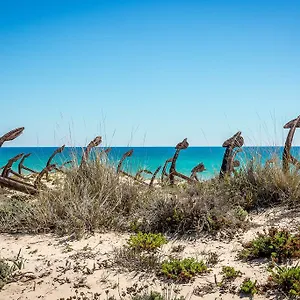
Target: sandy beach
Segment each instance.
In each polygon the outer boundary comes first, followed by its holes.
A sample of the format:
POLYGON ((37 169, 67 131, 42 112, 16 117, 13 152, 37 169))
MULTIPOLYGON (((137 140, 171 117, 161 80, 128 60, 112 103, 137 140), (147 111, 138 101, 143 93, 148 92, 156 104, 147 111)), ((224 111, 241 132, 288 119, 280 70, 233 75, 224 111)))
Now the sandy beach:
MULTIPOLYGON (((238 287, 245 277, 256 279, 259 284, 264 284, 268 276, 267 268, 270 261, 262 259, 247 264, 237 259, 237 252, 242 249, 243 243, 252 239, 256 233, 271 226, 296 230, 300 224, 300 211, 291 211, 279 209, 270 209, 263 212, 249 215, 252 225, 248 231, 239 233, 231 240, 226 240, 223 236, 213 238, 208 236, 195 239, 169 239, 168 243, 162 247, 160 254, 163 258, 173 254, 172 249, 181 244, 183 251, 175 255, 179 257, 191 257, 207 259, 210 253, 216 253, 218 258, 217 264, 211 267, 209 273, 197 277, 189 284, 171 284, 150 273, 140 272, 128 272, 113 263, 116 250, 126 244, 130 234, 124 234, 109 232, 86 236, 79 240, 75 240, 71 237, 59 237, 51 234, 37 235, 18 235, 0 234, 0 257, 15 258, 21 250, 20 256, 24 261, 24 268, 17 272, 14 282, 7 284, 0 292, 0 298, 9 300, 26 299, 40 299, 55 300, 83 294, 93 299, 100 293, 100 300, 114 295, 118 299, 136 295, 138 291, 167 291, 173 295, 181 295, 188 299, 241 299, 238 293, 238 287), (242 276, 231 283, 227 290, 221 291, 216 284, 222 280, 221 266, 231 266, 242 272, 242 276)), ((255 295, 255 299, 266 299, 267 295, 255 295)))

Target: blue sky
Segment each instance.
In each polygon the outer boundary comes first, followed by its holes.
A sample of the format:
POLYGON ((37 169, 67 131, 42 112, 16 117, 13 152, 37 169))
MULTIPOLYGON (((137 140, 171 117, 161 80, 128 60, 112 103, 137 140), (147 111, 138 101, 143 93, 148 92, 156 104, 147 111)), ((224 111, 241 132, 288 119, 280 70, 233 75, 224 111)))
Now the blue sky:
MULTIPOLYGON (((18 126, 25 126, 25 133, 10 145, 17 146, 50 146, 64 143, 81 146, 98 134, 103 135, 105 145, 173 145, 187 137, 191 145, 219 145, 238 130, 242 131, 247 145, 282 145, 287 132, 281 128, 286 122, 300 114, 300 1, 257 1, 203 1, 130 0, 82 1, 73 0, 31 1, 0 1, 0 134, 18 126)), ((294 142, 300 144, 300 129, 294 142)))

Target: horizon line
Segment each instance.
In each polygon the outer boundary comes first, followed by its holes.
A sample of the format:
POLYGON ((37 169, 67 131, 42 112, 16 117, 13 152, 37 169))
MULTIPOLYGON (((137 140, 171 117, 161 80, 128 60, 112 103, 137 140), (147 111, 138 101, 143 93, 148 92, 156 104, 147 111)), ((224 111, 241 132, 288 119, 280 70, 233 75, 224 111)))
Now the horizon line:
MULTIPOLYGON (((154 146, 156 145, 146 146, 132 146, 134 145, 128 146, 122 146, 119 145, 115 146, 98 146, 94 148, 110 148, 108 147, 115 148, 175 148, 175 146, 174 145, 154 146)), ((61 147, 57 145, 53 146, 9 146, 5 145, 1 147, 4 148, 56 148, 61 147)), ((198 147, 205 148, 224 148, 223 146, 219 145, 205 145, 207 146, 201 145, 197 145, 193 146, 189 146, 188 148, 200 148, 198 147)), ((258 148, 269 147, 284 147, 284 145, 264 145, 260 146, 256 145, 249 145, 245 146, 242 146, 242 148, 247 148, 254 147, 258 148)), ((65 148, 85 148, 88 146, 67 146, 66 144, 65 148)), ((300 147, 300 145, 295 145, 292 147, 300 147)))

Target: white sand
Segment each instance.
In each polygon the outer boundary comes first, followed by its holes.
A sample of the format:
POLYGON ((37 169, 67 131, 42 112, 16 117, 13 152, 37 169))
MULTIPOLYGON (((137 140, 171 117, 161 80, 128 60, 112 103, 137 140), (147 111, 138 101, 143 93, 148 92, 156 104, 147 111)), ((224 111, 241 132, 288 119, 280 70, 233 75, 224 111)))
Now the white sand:
MULTIPOLYGON (((101 299, 107 299, 106 291, 118 298, 129 288, 135 284, 139 287, 145 285, 149 286, 148 290, 161 291, 165 286, 170 290, 179 289, 179 294, 191 299, 241 299, 238 295, 227 293, 223 294, 216 288, 214 274, 220 283, 222 277, 221 272, 222 266, 229 265, 243 272, 243 276, 236 279, 233 285, 239 286, 245 277, 249 277, 253 280, 257 279, 259 283, 265 283, 268 275, 267 267, 268 263, 266 260, 258 263, 247 263, 236 260, 236 255, 238 250, 242 249, 242 242, 249 240, 254 237, 255 233, 271 225, 286 227, 292 230, 300 226, 300 213, 288 211, 284 213, 279 209, 273 209, 263 213, 252 216, 252 220, 256 225, 247 232, 241 234, 228 242, 221 237, 217 240, 202 237, 196 240, 172 240, 161 250, 166 255, 170 254, 173 246, 180 244, 185 246, 184 251, 178 255, 182 257, 206 258, 202 252, 214 251, 218 253, 221 261, 214 267, 210 273, 196 277, 194 282, 187 284, 177 284, 169 287, 152 274, 120 272, 116 269, 104 267, 105 261, 110 261, 114 254, 114 249, 126 244, 129 235, 113 233, 98 234, 76 241, 69 238, 60 238, 53 235, 10 235, 4 234, 0 235, 0 257, 9 258, 15 257, 21 248, 21 255, 25 260, 25 264, 20 273, 18 281, 5 285, 0 294, 0 300, 19 299, 46 299, 51 300, 75 296, 75 289, 90 296, 94 293, 101 293, 101 299), (199 296, 199 290, 210 284, 216 290, 199 296)), ((254 299, 265 299, 265 296, 254 296, 254 299)))

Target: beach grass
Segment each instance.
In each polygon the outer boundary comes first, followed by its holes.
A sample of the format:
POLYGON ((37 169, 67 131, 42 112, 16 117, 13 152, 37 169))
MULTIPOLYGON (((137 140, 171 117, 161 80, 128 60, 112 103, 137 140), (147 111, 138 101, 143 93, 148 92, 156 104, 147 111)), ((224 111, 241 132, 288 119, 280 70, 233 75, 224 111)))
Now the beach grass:
POLYGON ((227 176, 221 180, 217 177, 191 185, 181 182, 172 188, 168 186, 152 188, 140 184, 121 174, 117 174, 114 168, 108 163, 98 158, 82 165, 73 166, 57 179, 54 188, 42 190, 37 197, 27 199, 15 197, 6 201, 0 201, 0 224, 1 232, 54 232, 62 235, 67 234, 74 234, 79 237, 86 232, 104 231, 109 230, 159 233, 196 234, 207 232, 225 231, 230 235, 239 229, 247 228, 248 220, 247 216, 250 211, 277 205, 297 206, 300 202, 300 175, 295 171, 284 173, 279 163, 262 165, 252 161, 242 167, 231 176, 227 176))

